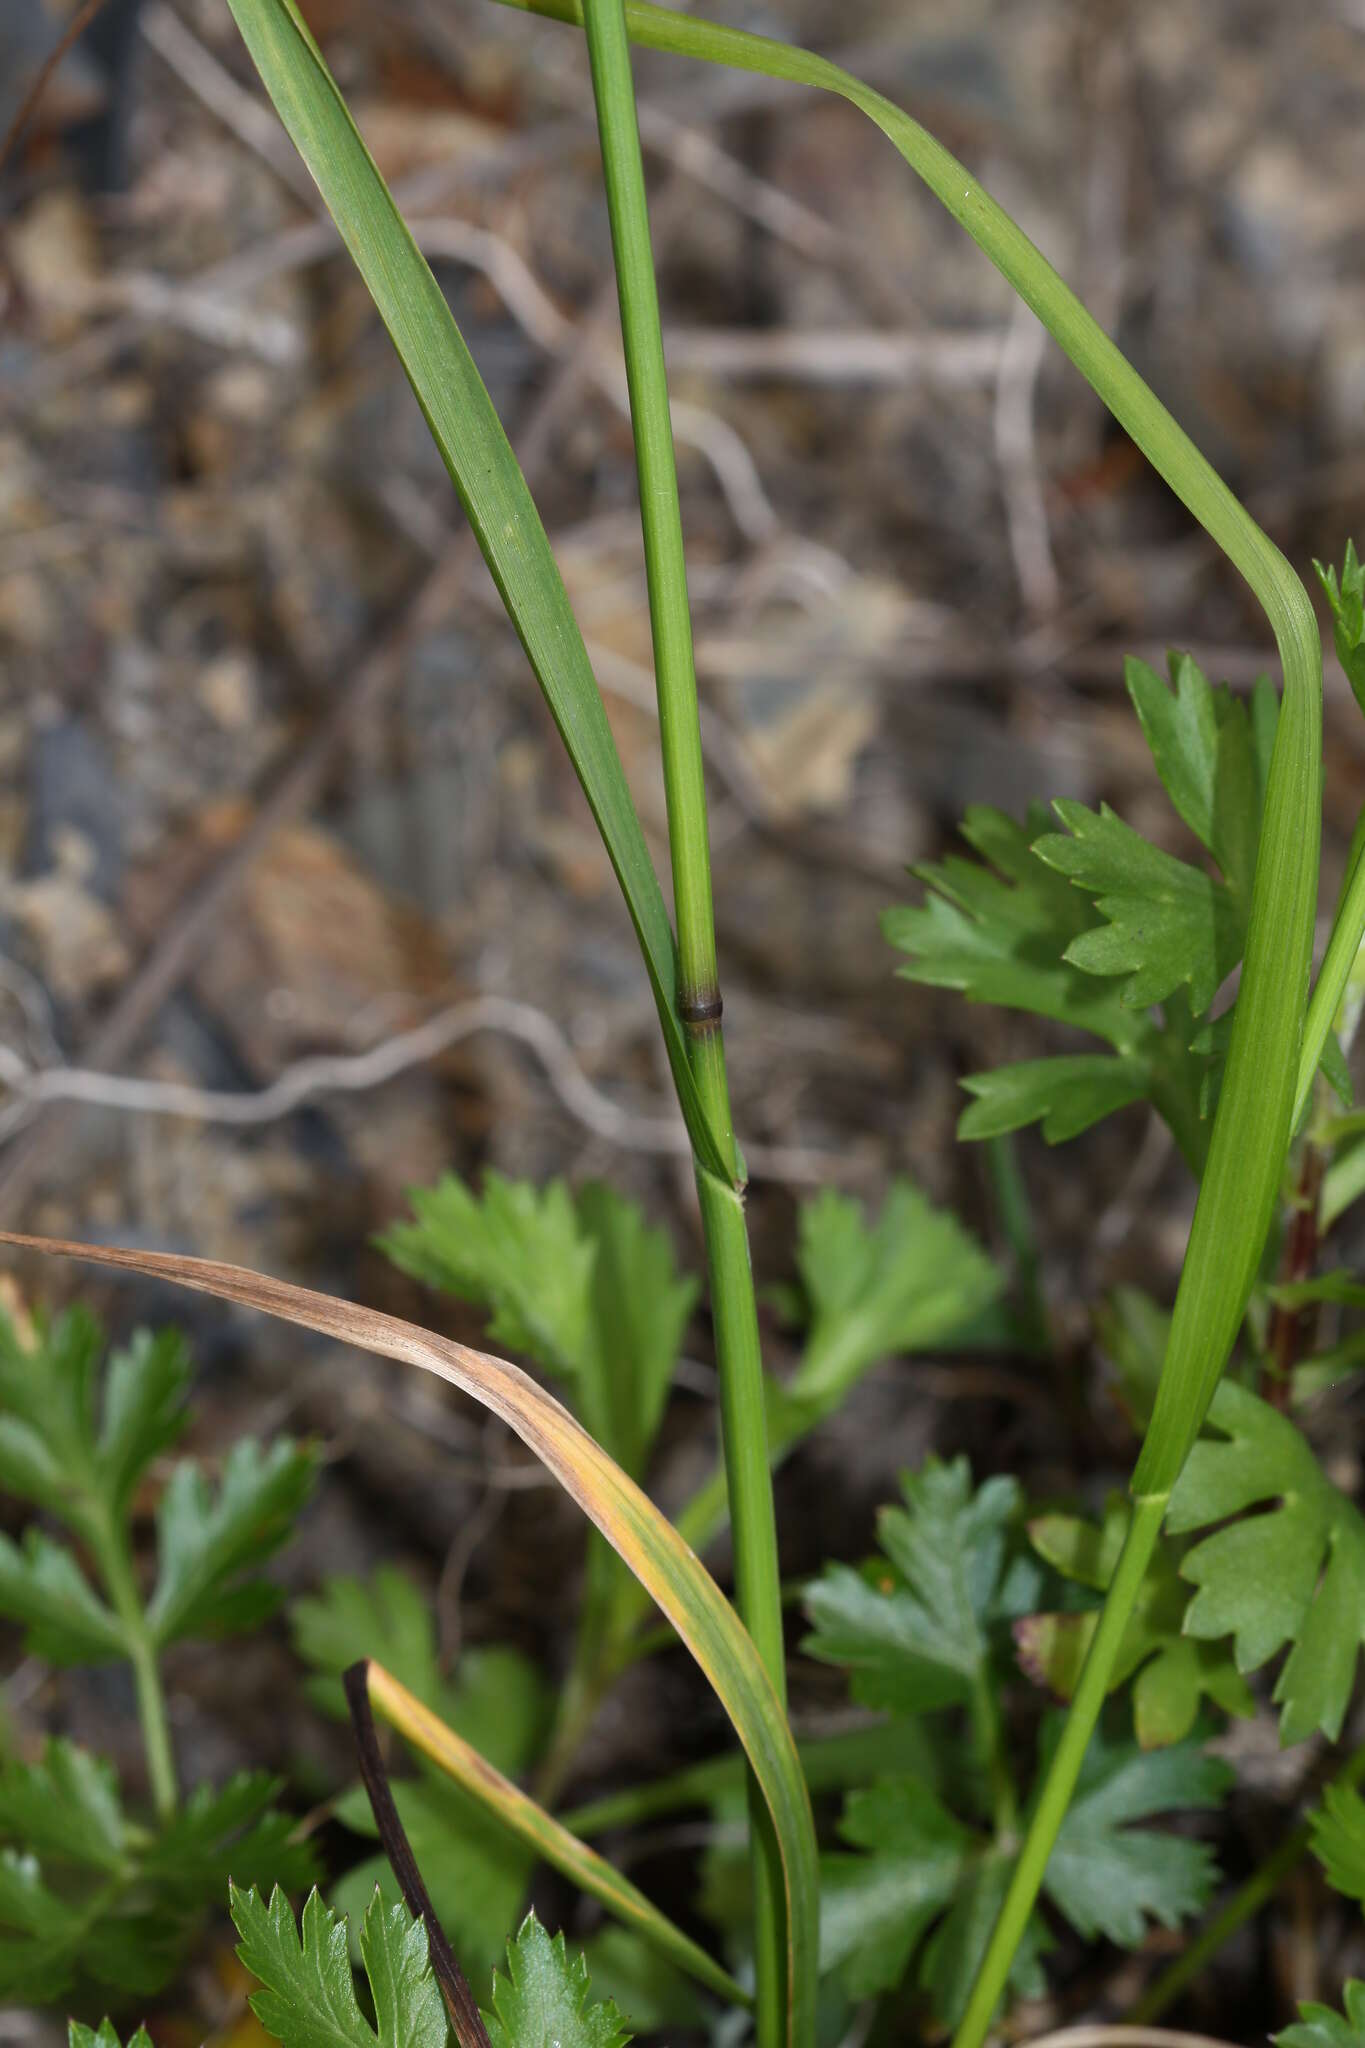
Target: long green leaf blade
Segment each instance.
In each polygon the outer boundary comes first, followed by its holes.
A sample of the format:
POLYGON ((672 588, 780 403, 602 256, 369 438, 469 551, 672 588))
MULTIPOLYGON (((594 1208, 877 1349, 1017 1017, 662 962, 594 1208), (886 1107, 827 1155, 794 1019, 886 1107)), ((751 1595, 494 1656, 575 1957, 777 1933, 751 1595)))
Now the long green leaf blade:
POLYGON ((668 914, 576 620, 534 501, 482 380, 436 280, 410 234, 292 0, 229 0, 229 5, 270 98, 320 191, 384 321, 583 787, 636 929, 657 1006, 679 1101, 694 1151, 707 1170, 728 1182, 732 1177, 692 1077, 677 1007, 676 953, 668 914))

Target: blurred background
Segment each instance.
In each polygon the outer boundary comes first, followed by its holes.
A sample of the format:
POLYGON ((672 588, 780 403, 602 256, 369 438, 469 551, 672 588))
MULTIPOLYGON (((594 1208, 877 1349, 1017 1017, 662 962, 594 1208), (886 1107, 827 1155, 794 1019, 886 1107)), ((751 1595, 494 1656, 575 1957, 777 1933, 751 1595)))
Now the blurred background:
MULTIPOLYGON (((699 1260, 691 1180, 635 943, 581 796, 384 333, 256 82, 222 0, 115 0, 62 65, 3 174, 0 267, 0 1224, 237 1259, 470 1334, 478 1325, 401 1279, 369 1242, 441 1170, 613 1178, 699 1260)), ((750 79, 641 55, 637 71, 677 427, 710 787, 727 1040, 761 1282, 789 1278, 795 1202, 825 1182, 872 1201, 902 1172, 1002 1244, 983 1153, 952 1144, 963 1071, 1051 1049, 1041 1028, 897 982, 878 913, 917 890, 904 869, 947 848, 965 805, 1075 796, 1181 845, 1122 686, 1123 655, 1189 649, 1214 677, 1249 686, 1271 653, 1258 608, 981 256, 856 112, 750 79)), ((1076 0, 788 0, 726 17, 825 50, 908 107, 969 164, 1076 287, 1302 573, 1365 534, 1365 5, 1076 0)), ((531 480, 580 618, 656 859, 667 868, 635 483, 586 61, 577 33, 472 0, 307 0, 303 9, 438 274, 531 480)), ((457 1555, 456 1625, 555 1657, 575 1516, 470 1409, 311 1339, 146 1288, 5 1260, 12 1302, 91 1300, 117 1328, 172 1316, 192 1331, 201 1368, 194 1442, 283 1426, 326 1439, 330 1472, 285 1570, 298 1584, 396 1559, 434 1589, 457 1555)), ((1007 1360, 875 1375, 782 1478, 790 1573, 869 1547, 874 1507, 928 1447, 1065 1485, 1070 1452, 1035 1377, 1007 1360)), ((1057 1153, 1027 1132, 1018 1147, 1060 1359, 1086 1346, 1090 1303, 1125 1278, 1170 1294, 1192 1203, 1186 1172, 1134 1110, 1057 1153)), ((279 1633, 232 1656, 178 1652, 171 1705, 188 1776, 295 1759, 319 1740, 279 1633)), ((696 1745, 718 1735, 685 1670, 666 1661, 605 1715, 583 1769, 639 1772, 677 1755, 679 1702, 696 1745)), ((1360 715, 1328 662, 1327 905, 1365 780, 1360 715)), ((0 0, 0 130, 70 15, 53 0, 0 0)), ((710 1441, 709 1367, 701 1335, 655 1490, 676 1500, 710 1441)), ((61 1680, 61 1723, 139 1767, 135 1731, 80 1674, 61 1680)), ((10 1716, 39 1728, 55 1699, 41 1670, 10 1685, 10 1716)))

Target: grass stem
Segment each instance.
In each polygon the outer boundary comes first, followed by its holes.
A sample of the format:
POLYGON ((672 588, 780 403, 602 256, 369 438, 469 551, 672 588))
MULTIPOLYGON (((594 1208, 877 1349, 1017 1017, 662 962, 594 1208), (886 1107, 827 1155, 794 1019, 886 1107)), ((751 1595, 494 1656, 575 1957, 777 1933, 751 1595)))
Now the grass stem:
MULTIPOLYGON (((668 821, 679 966, 679 1010, 698 1096, 732 1176, 727 1184, 697 1161, 697 1182, 709 1272, 719 1372, 722 1431, 733 1528, 737 1606, 780 1697, 785 1693, 780 1584, 756 1306, 731 1118, 722 1034, 705 794, 685 561, 665 364, 624 0, 587 0, 584 17, 612 235, 638 473, 668 821)), ((762 1800, 751 1782, 757 2019, 759 2048, 775 2048, 787 2036, 787 1993, 781 1864, 762 1800)))
POLYGON ((178 1786, 165 1699, 155 1646, 140 1599, 125 1531, 111 1526, 90 1531, 101 1575, 124 1632, 126 1652, 134 1674, 137 1704, 152 1799, 158 1820, 164 1823, 174 1815, 178 1801, 178 1786))

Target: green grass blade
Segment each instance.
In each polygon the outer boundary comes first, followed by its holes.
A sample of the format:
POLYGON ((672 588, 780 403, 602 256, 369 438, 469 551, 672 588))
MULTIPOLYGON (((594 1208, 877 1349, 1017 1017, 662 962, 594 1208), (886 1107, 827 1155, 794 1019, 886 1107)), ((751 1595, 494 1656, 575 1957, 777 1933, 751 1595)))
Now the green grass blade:
POLYGON ((765 1801, 780 1854, 785 1895, 787 1981, 792 1987, 786 2030, 787 2048, 808 2048, 814 2039, 818 1912, 814 1824, 806 1781, 787 1717, 754 1643, 723 1593, 662 1513, 561 1404, 518 1367, 389 1315, 233 1265, 206 1260, 0 1232, 0 1243, 132 1271, 238 1304, 435 1375, 465 1393, 501 1419, 542 1462, 641 1581, 696 1660, 729 1717, 765 1801))
POLYGON ((676 952, 669 918, 582 639, 538 512, 487 391, 437 283, 410 234, 292 0, 229 0, 229 5, 270 97, 320 191, 387 327, 516 631, 531 663, 584 790, 634 923, 657 1005, 677 1093, 694 1151, 708 1170, 729 1182, 725 1150, 706 1116, 690 1068, 677 1008, 676 952))
POLYGON ((607 1911, 662 1955, 729 2003, 752 2006, 752 1998, 711 1956, 677 1927, 633 1884, 494 1767, 462 1737, 379 1664, 367 1664, 367 1685, 372 1705, 412 1745, 485 1807, 498 1821, 579 1888, 597 1898, 607 1911))

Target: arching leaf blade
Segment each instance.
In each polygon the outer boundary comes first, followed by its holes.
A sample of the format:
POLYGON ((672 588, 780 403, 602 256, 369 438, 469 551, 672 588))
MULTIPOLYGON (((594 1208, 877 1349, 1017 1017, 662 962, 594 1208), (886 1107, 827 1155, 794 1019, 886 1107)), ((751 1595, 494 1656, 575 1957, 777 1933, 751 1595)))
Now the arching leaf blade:
POLYGON ((676 956, 671 924, 586 650, 537 508, 479 372, 430 268, 415 244, 293 0, 228 0, 235 19, 273 104, 328 207, 384 321, 577 773, 634 923, 655 998, 678 1098, 694 1151, 707 1170, 728 1182, 733 1178, 725 1150, 706 1118, 691 1072, 677 1005, 676 956))

